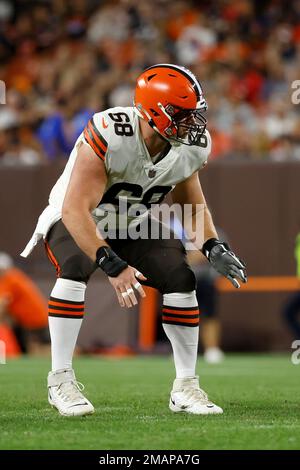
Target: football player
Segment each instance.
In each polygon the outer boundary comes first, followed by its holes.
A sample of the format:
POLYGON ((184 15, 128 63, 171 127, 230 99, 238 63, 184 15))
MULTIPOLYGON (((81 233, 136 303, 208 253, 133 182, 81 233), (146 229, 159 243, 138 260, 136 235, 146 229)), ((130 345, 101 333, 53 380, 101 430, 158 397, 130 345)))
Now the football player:
MULTIPOLYGON (((27 256, 39 239, 44 238, 47 253, 57 272, 57 279, 49 299, 49 325, 52 343, 52 370, 48 376, 48 395, 50 404, 57 408, 60 414, 67 416, 86 415, 94 412, 94 407, 81 392, 72 367, 72 356, 83 318, 86 286, 92 273, 99 268, 106 273, 122 307, 131 307, 137 303, 137 295, 144 296, 143 284, 160 290, 163 295, 162 321, 164 330, 172 345, 176 374, 168 406, 172 411, 202 414, 222 413, 222 409, 210 401, 206 393, 200 388, 196 368, 198 341, 199 313, 195 292, 195 277, 186 260, 186 252, 180 240, 173 237, 138 238, 105 236, 95 226, 110 209, 125 199, 129 208, 138 203, 147 208, 162 201, 168 192, 172 192, 173 202, 179 204, 204 205, 204 243, 199 247, 213 266, 237 287, 247 280, 244 264, 218 237, 199 182, 198 171, 205 165, 211 149, 211 141, 203 113, 207 107, 200 84, 194 75, 184 67, 168 64, 158 64, 147 69, 137 79, 133 107, 117 107, 96 113, 88 123, 76 142, 64 171, 51 191, 48 206, 41 215, 34 233, 22 255, 27 256)), ((150 215, 136 213, 137 224, 152 224, 150 215)))

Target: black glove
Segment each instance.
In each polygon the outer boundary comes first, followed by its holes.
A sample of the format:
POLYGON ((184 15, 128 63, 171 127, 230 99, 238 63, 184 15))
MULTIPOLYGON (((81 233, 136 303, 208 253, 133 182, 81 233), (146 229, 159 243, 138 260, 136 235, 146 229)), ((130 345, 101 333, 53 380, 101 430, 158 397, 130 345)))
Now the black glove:
POLYGON ((203 246, 202 251, 216 271, 223 275, 232 283, 235 288, 240 288, 240 285, 236 278, 240 279, 243 283, 247 282, 246 266, 244 262, 237 257, 230 249, 227 243, 221 241, 214 238, 211 238, 205 242, 203 246))
POLYGON ((101 246, 96 253, 96 262, 101 269, 110 277, 117 277, 122 271, 128 267, 128 263, 118 257, 116 253, 108 246, 101 246))

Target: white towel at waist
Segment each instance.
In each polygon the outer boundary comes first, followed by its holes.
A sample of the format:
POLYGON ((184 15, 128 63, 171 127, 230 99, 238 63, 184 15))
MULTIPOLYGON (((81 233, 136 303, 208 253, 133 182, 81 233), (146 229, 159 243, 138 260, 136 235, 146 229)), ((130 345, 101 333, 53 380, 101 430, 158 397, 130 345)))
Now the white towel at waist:
POLYGON ((39 217, 36 227, 32 236, 25 248, 20 255, 25 258, 29 255, 37 244, 42 238, 45 239, 50 229, 61 217, 61 211, 53 206, 48 205, 39 217))

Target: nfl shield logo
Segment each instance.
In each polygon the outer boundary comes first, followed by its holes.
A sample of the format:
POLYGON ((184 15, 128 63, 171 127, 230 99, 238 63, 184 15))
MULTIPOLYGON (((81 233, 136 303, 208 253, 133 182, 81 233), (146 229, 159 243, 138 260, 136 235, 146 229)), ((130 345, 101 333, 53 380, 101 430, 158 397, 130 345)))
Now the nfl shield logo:
POLYGON ((156 170, 154 169, 150 169, 148 173, 149 178, 151 178, 155 177, 156 173, 156 170))

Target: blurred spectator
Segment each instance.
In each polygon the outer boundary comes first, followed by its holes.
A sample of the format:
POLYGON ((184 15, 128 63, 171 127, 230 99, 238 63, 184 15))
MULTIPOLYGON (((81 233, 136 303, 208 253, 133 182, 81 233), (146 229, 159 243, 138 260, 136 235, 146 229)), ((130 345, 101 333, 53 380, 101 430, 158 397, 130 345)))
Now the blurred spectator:
POLYGON ((49 346, 48 319, 46 302, 37 288, 29 278, 21 271, 13 266, 13 262, 10 256, 3 252, 0 252, 0 321, 12 329, 17 339, 20 350, 24 353, 40 353, 46 351, 50 351, 49 346))
POLYGON ((67 158, 75 140, 92 114, 112 105, 131 105, 135 78, 147 66, 161 62, 179 63, 190 68, 202 83, 209 105, 208 126, 214 136, 213 159, 270 159, 276 161, 300 159, 299 141, 300 125, 299 107, 291 103, 291 83, 300 77, 300 10, 298 0, 291 0, 287 5, 277 0, 221 0, 196 2, 192 0, 154 0, 150 3, 133 0, 88 0, 44 1, 3 0, 0 9, 0 67, 1 77, 7 85, 7 104, 0 107, 0 161, 4 164, 33 164, 67 158))
POLYGON ((204 23, 204 19, 199 14, 199 18, 195 17, 193 23, 184 27, 176 42, 176 49, 177 57, 179 62, 190 66, 198 62, 202 62, 210 52, 216 44, 216 34, 214 30, 204 23))
POLYGON ((42 152, 41 147, 37 140, 32 136, 31 132, 24 127, 24 129, 16 125, 8 128, 0 128, 0 163, 6 165, 12 166, 17 165, 35 165, 44 162, 44 156, 42 152))
POLYGON ((37 130, 37 136, 42 145, 49 160, 53 160, 62 155, 67 157, 71 152, 75 142, 88 121, 94 113, 91 109, 80 107, 80 101, 79 97, 74 96, 73 99, 61 99, 58 104, 62 111, 48 115, 37 130))

